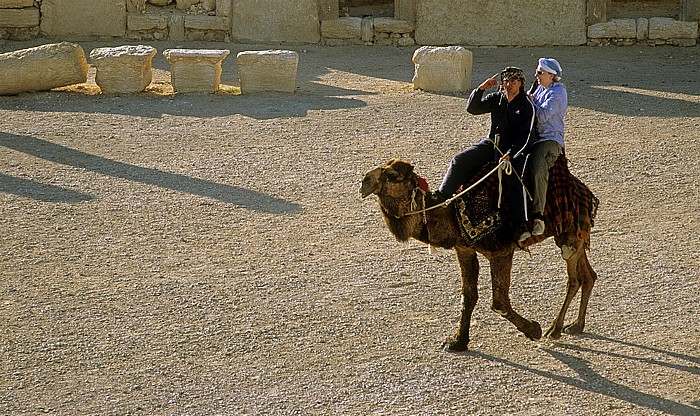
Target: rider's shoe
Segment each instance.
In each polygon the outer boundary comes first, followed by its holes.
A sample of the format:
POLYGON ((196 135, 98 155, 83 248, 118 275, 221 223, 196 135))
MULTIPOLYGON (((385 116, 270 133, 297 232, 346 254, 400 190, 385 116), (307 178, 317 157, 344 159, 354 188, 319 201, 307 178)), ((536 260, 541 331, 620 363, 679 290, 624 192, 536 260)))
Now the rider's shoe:
POLYGON ((544 234, 545 228, 545 224, 543 220, 542 219, 536 218, 533 222, 532 235, 536 236, 544 234))

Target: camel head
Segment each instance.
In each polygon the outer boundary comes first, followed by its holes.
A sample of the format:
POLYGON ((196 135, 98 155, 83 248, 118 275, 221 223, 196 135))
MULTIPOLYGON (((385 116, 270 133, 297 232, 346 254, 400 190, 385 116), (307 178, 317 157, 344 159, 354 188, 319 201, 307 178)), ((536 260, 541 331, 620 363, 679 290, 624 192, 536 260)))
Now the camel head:
POLYGON ((410 194, 411 190, 415 187, 415 175, 413 172, 414 167, 408 162, 398 159, 391 159, 383 165, 369 171, 363 176, 360 192, 363 199, 371 194, 399 198, 410 194))

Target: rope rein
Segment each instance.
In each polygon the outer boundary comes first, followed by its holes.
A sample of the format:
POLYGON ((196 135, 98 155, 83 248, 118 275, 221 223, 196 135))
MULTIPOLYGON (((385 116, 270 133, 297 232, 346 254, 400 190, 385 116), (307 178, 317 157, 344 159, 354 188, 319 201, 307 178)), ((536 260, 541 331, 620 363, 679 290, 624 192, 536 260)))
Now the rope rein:
MULTIPOLYGON (((506 170, 506 165, 510 167, 510 162, 503 160, 499 162, 499 164, 476 182, 459 193, 441 203, 425 209, 410 212, 403 215, 404 216, 419 214, 441 207, 446 207, 458 198, 473 189, 502 167, 506 170)), ((420 188, 416 187, 413 192, 411 200, 411 210, 418 206, 415 200, 416 193, 420 188)), ((423 203, 425 200, 424 196, 426 192, 421 190, 423 197, 423 203)))

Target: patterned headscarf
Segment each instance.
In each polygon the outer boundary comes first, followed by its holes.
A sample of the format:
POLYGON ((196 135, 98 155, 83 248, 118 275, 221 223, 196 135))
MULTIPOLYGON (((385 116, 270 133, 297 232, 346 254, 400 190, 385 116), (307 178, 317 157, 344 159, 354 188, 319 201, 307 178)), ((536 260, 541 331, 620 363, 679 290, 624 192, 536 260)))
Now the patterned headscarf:
POLYGON ((514 79, 520 81, 522 86, 524 86, 526 81, 523 71, 519 68, 515 67, 506 67, 501 73, 501 81, 504 82, 507 80, 514 79))

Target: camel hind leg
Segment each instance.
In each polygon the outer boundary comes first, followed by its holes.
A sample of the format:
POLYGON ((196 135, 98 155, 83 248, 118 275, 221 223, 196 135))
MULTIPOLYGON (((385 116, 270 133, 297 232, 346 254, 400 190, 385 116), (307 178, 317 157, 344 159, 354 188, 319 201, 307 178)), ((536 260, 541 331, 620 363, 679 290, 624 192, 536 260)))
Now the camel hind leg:
POLYGON ((590 265, 583 245, 579 244, 578 248, 574 251, 570 246, 562 245, 562 255, 566 258, 567 272, 567 281, 565 297, 561 308, 557 316, 545 333, 545 336, 550 339, 560 339, 562 331, 569 334, 577 334, 583 332, 585 324, 585 317, 588 303, 597 275, 590 265), (581 298, 577 318, 570 324, 565 327, 564 324, 565 316, 572 301, 580 288, 581 290, 581 298))
POLYGON ((589 262, 585 250, 581 248, 581 255, 577 263, 579 277, 581 280, 581 298, 577 318, 571 323, 564 327, 564 332, 568 334, 578 334, 583 332, 585 325, 585 318, 588 304, 597 276, 596 272, 594 271, 589 262))

